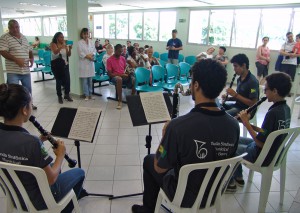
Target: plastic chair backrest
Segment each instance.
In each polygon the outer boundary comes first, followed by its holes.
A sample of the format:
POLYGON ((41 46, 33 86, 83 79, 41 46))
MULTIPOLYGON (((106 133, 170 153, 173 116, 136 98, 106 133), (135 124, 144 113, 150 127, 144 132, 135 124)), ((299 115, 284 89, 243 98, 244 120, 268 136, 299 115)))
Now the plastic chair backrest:
POLYGON ((147 84, 145 85, 149 84, 150 78, 150 71, 147 69, 143 67, 137 67, 135 70, 135 79, 136 85, 141 84, 147 84))
POLYGON ((101 73, 101 65, 102 61, 101 63, 97 61, 95 63, 94 61, 95 69, 95 73, 96 75, 100 75, 101 73))
POLYGON ((39 48, 38 53, 39 60, 43 59, 45 50, 44 49, 40 49, 39 48))
MULTIPOLYGON (((72 198, 74 204, 74 200, 73 197, 76 196, 73 190, 72 190, 58 203, 55 201, 49 186, 48 180, 45 172, 43 169, 35 167, 0 162, 0 176, 5 189, 11 193, 6 193, 7 196, 11 196, 7 198, 11 200, 11 197, 16 205, 18 212, 23 212, 19 198, 15 189, 11 183, 9 179, 10 178, 12 179, 21 195, 24 202, 29 212, 38 212, 33 205, 27 193, 16 172, 24 172, 32 174, 36 180, 42 196, 45 202, 49 212, 60 212, 69 202, 72 198), (68 199, 64 199, 67 197, 68 195, 68 199)), ((78 210, 78 201, 75 205, 75 209, 78 210)))
POLYGON ((167 65, 166 63, 167 77, 168 80, 171 79, 177 80, 178 79, 178 75, 179 73, 178 66, 173 64, 168 63, 167 65))
POLYGON ((44 63, 45 67, 51 67, 51 55, 50 51, 45 51, 43 56, 44 60, 44 63))
POLYGON ((232 175, 235 170, 242 160, 246 153, 239 156, 227 159, 216 161, 201 163, 191 164, 181 167, 179 174, 178 182, 174 198, 171 204, 176 206, 179 210, 185 194, 189 175, 192 172, 197 170, 198 171, 202 170, 204 177, 202 182, 196 199, 191 209, 185 209, 185 212, 198 212, 201 204, 201 209, 207 209, 211 208, 220 202, 221 196, 224 192, 227 186, 228 182, 232 175), (208 196, 204 195, 208 192, 208 196))
POLYGON ((164 60, 159 60, 160 65, 164 68, 166 67, 167 62, 163 61, 164 60))
MULTIPOLYGON (((271 133, 270 133, 265 142, 260 154, 254 164, 257 167, 264 167, 266 166, 271 168, 281 166, 282 162, 286 157, 287 152, 292 144, 299 134, 300 132, 300 127, 294 127, 296 128, 283 129, 275 131, 271 133), (268 155, 273 144, 275 140, 278 136, 280 136, 285 137, 282 142, 280 146, 278 148, 275 155, 272 160, 269 164, 270 165, 264 165, 267 157, 269 157, 268 155)), ((276 142, 278 142, 277 139, 276 142)))
POLYGON ((154 65, 152 68, 152 78, 153 82, 157 81, 161 81, 162 83, 164 80, 165 70, 162 66, 158 65, 154 65))
POLYGON ((164 53, 160 54, 160 60, 167 62, 168 60, 168 53, 164 53))
POLYGON ((180 77, 187 77, 189 72, 191 68, 191 67, 188 63, 184 62, 180 62, 179 64, 180 72, 180 77))
POLYGON ((196 61, 196 57, 194 56, 186 56, 185 58, 185 62, 191 65, 192 67, 196 61))
POLYGON ((153 54, 153 55, 155 58, 159 58, 160 56, 160 54, 159 53, 155 51, 153 54))
POLYGON ((180 54, 179 53, 178 60, 179 62, 183 62, 184 60, 184 55, 180 54))

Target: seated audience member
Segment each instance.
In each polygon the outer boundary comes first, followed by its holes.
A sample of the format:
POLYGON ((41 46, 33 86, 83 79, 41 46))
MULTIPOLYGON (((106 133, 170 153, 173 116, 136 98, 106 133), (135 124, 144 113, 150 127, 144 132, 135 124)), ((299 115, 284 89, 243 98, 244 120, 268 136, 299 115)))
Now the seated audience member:
POLYGON ((144 48, 142 47, 140 47, 139 50, 139 52, 137 56, 138 63, 140 67, 144 67, 148 69, 150 69, 151 66, 149 62, 148 55, 144 52, 144 48))
POLYGON ((203 59, 212 59, 213 57, 213 53, 215 50, 215 48, 213 47, 209 47, 206 52, 203 52, 199 53, 196 57, 198 61, 202 60, 203 59))
POLYGON ((127 58, 126 55, 127 51, 127 47, 124 45, 122 45, 122 54, 121 54, 124 58, 125 56, 125 60, 127 58))
POLYGON ((218 61, 226 68, 227 65, 229 61, 228 62, 228 58, 226 54, 225 56, 226 48, 224 46, 220 46, 219 49, 219 53, 212 58, 218 61))
POLYGON ((148 59, 151 66, 158 65, 160 65, 159 60, 159 59, 153 56, 154 51, 153 48, 154 47, 149 47, 147 52, 148 56, 148 59))
MULTIPOLYGON (((239 137, 239 125, 236 119, 226 113, 223 109, 218 107, 215 100, 225 86, 227 77, 227 73, 224 67, 219 63, 214 60, 209 59, 196 62, 192 69, 192 78, 191 87, 192 97, 195 102, 195 107, 188 113, 166 123, 162 131, 162 140, 155 154, 148 155, 144 158, 143 167, 144 172, 143 175, 144 184, 143 205, 132 205, 132 212, 137 213, 145 212, 147 213, 154 212, 157 198, 160 188, 166 193, 170 200, 173 200, 177 185, 179 173, 181 167, 188 164, 210 162, 229 158, 234 156, 237 148, 239 137), (222 141, 221 145, 215 145, 222 141), (226 131, 223 130, 226 126, 226 131)), ((196 171, 189 176, 185 195, 181 207, 191 207, 194 203, 203 179, 203 173, 196 171)))
POLYGON ((137 54, 134 47, 133 46, 129 46, 127 52, 128 50, 128 56, 126 60, 127 65, 128 63, 129 69, 130 67, 133 71, 131 72, 134 72, 135 68, 139 66, 137 59, 138 59, 137 54))
POLYGON ((33 48, 38 48, 40 44, 40 41, 38 37, 35 37, 35 40, 33 44, 32 45, 33 48))
MULTIPOLYGON (((245 152, 248 153, 244 158, 246 160, 254 163, 258 157, 269 134, 274 131, 281 129, 289 128, 291 116, 289 107, 286 102, 285 98, 289 93, 292 85, 290 76, 284 73, 274 73, 266 77, 265 90, 265 94, 269 102, 273 102, 273 105, 269 109, 265 117, 260 132, 259 128, 251 126, 249 122, 249 116, 245 110, 241 111, 238 115, 240 118, 243 124, 247 129, 251 136, 251 138, 247 138, 241 137, 239 143, 237 150, 236 155, 239 155, 245 152)), ((227 191, 235 192, 237 188, 236 184, 243 187, 244 183, 242 172, 242 165, 239 165, 233 176, 231 181, 227 188, 227 191)), ((265 163, 264 161, 265 166, 269 165, 282 141, 284 138, 278 136, 273 144, 273 146, 268 154, 265 163)))
MULTIPOLYGON (((236 101, 235 103, 229 104, 223 104, 223 106, 226 110, 226 112, 235 117, 239 111, 246 109, 254 104, 258 101, 259 95, 259 85, 257 80, 255 76, 250 72, 249 67, 249 61, 248 57, 244 54, 237 54, 229 61, 233 64, 235 73, 240 76, 237 80, 237 88, 235 92, 231 87, 226 90, 227 94, 231 96, 227 101, 236 101)), ((226 96, 226 94, 222 95, 223 103, 226 96)))
MULTIPOLYGON (((23 86, 16 84, 0 84, 0 114, 4 119, 4 123, 0 122, 0 131, 1 143, 0 150, 1 156, 0 161, 9 162, 20 165, 36 167, 43 169, 47 178, 51 191, 56 202, 61 201, 66 194, 73 189, 78 199, 88 194, 86 192, 82 187, 85 177, 85 171, 79 168, 74 168, 61 173, 61 169, 66 151, 66 148, 64 142, 58 139, 56 148, 52 148, 56 157, 55 160, 49 155, 43 143, 46 139, 45 135, 38 137, 29 133, 24 127, 26 122, 28 121, 32 113, 32 97, 28 90, 23 86), (20 155, 20 157, 12 159, 11 157, 15 157, 20 155)), ((48 209, 41 194, 40 189, 35 179, 30 174, 21 172, 18 175, 34 207, 38 210, 48 209)), ((70 213, 74 207, 72 201, 71 201, 62 212, 65 213, 70 213)), ((24 210, 26 209, 25 203, 21 201, 21 205, 24 210)), ((17 196, 21 197, 20 192, 17 196)))
POLYGON ((101 44, 100 41, 100 39, 96 39, 95 44, 95 48, 98 54, 99 54, 104 51, 105 51, 105 50, 101 44))
POLYGON ((111 43, 110 42, 108 39, 105 39, 105 44, 103 46, 104 49, 106 49, 106 46, 111 43))
POLYGON ((132 88, 132 95, 136 94, 135 93, 135 79, 133 75, 131 75, 125 74, 126 62, 125 57, 121 56, 122 50, 122 46, 121 44, 117 44, 114 49, 114 51, 115 51, 113 55, 107 59, 107 70, 109 77, 110 75, 111 80, 116 86, 117 93, 118 97, 118 102, 117 109, 121 109, 122 107, 122 85, 126 83, 127 87, 132 88))
POLYGON ((108 44, 106 48, 106 52, 103 57, 102 61, 107 71, 107 59, 112 56, 114 52, 114 48, 112 44, 108 44))
POLYGON ((138 54, 139 50, 139 43, 134 43, 133 45, 135 49, 135 50, 138 54))

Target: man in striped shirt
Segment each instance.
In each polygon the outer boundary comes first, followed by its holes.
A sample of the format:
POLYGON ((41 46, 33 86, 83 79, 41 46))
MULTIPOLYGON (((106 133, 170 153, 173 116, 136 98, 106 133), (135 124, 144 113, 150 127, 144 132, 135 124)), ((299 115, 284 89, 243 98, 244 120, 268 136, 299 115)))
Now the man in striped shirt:
MULTIPOLYGON (((34 60, 32 51, 32 47, 29 45, 28 41, 24 35, 20 33, 20 28, 19 23, 15 20, 10 20, 8 23, 9 32, 4 34, 0 38, 0 53, 5 59, 6 68, 7 76, 7 84, 19 84, 19 81, 21 81, 21 84, 28 89, 28 91, 32 94, 30 69, 28 67, 32 67, 34 60)), ((37 109, 37 107, 33 105, 33 109, 37 109)))

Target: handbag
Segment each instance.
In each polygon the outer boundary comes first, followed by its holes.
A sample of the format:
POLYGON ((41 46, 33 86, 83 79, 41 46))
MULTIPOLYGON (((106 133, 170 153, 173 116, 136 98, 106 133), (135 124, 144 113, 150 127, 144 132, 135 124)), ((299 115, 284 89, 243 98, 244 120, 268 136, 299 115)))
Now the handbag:
POLYGON ((65 62, 60 53, 59 56, 59 57, 51 61, 51 68, 55 78, 63 78, 64 76, 65 62))

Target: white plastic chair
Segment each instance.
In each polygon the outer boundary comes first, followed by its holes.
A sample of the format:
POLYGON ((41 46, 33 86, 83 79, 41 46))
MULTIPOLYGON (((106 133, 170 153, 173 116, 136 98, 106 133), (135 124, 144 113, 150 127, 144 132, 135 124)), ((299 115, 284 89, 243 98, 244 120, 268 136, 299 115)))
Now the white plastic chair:
MULTIPOLYGON (((256 112, 253 117, 249 122, 253 124, 255 126, 257 126, 257 117, 256 115, 258 111, 260 106, 258 106, 256 112)), ((260 91, 259 99, 261 99, 264 95, 264 87, 263 85, 259 85, 259 91, 260 89, 259 93, 260 91)), ((243 124, 243 137, 247 137, 247 129, 243 124)))
POLYGON ((12 212, 12 210, 17 210, 17 212, 33 212, 54 213, 61 212, 68 204, 72 200, 74 207, 75 212, 79 213, 80 211, 79 205, 75 194, 72 189, 62 200, 57 203, 56 202, 51 192, 46 174, 43 169, 35 167, 26 166, 1 162, 0 163, 0 185, 2 185, 5 191, 7 202, 7 212, 12 212), (24 187, 16 173, 19 171, 26 172, 31 174, 35 177, 39 187, 44 200, 48 209, 44 210, 37 211, 33 205, 24 187), (14 188, 8 178, 7 174, 8 173, 12 179, 16 185, 23 199, 28 211, 24 211, 21 206, 21 203, 14 188), (15 208, 13 204, 13 200, 16 205, 15 208), (3 173, 6 169, 7 173, 3 173))
POLYGON ((289 148, 299 134, 300 132, 300 127, 296 127, 294 128, 278 130, 273 132, 268 136, 261 152, 257 160, 253 163, 249 162, 245 160, 241 162, 246 166, 246 167, 250 169, 248 179, 248 181, 252 181, 254 171, 261 173, 262 177, 261 182, 261 186, 258 212, 265 212, 265 210, 272 181, 273 171, 280 169, 280 204, 283 204, 285 186, 286 168, 286 164, 287 152, 289 148), (275 139, 279 136, 286 134, 286 136, 271 162, 268 166, 262 166, 265 160, 275 139))
MULTIPOLYGON (((300 103, 300 96, 299 96, 295 98, 295 103, 299 105, 300 103)), ((300 118, 300 111, 299 109, 298 118, 299 120, 300 118)))
POLYGON ((217 208, 217 213, 221 213, 221 196, 225 190, 227 186, 229 178, 230 178, 238 165, 239 165, 246 153, 240 155, 240 156, 228 159, 223 160, 204 163, 191 164, 181 167, 179 174, 179 178, 177 187, 173 201, 170 201, 162 189, 160 189, 157 200, 155 211, 155 213, 159 212, 163 199, 165 207, 173 212, 179 213, 192 213, 209 211, 214 208, 217 208), (181 203, 183 199, 187 183, 188 177, 191 172, 197 170, 202 170, 205 175, 197 196, 196 200, 191 208, 184 208, 180 207, 181 203), (218 167, 219 171, 216 176, 210 188, 208 188, 208 184, 211 179, 212 175, 218 167), (204 208, 200 208, 206 190, 209 190, 209 194, 206 201, 204 208), (217 196, 213 199, 215 194, 217 196))

